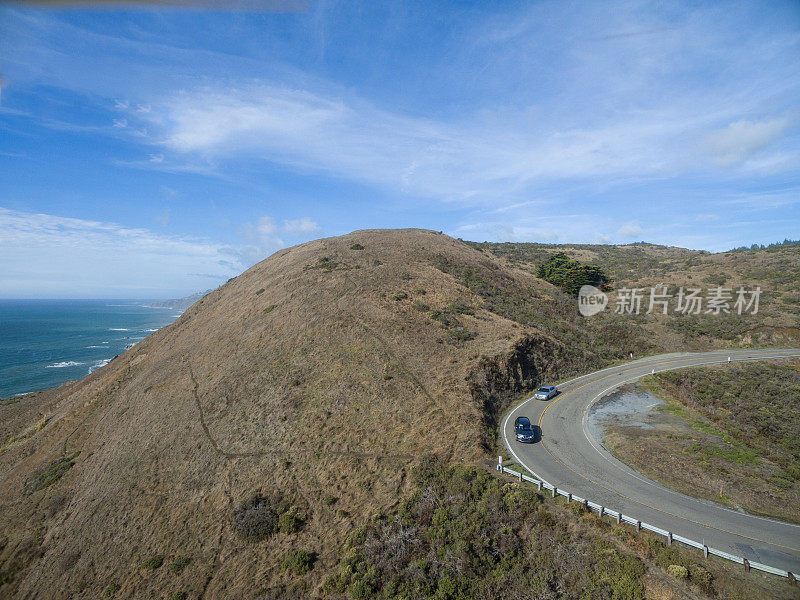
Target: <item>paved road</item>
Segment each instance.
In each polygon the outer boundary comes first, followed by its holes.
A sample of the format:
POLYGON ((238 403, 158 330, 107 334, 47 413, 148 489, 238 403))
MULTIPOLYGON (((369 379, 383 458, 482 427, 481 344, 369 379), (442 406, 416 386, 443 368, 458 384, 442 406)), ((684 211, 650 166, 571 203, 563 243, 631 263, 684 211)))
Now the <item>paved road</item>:
POLYGON ((730 553, 795 573, 800 573, 800 526, 734 511, 711 502, 690 497, 667 488, 645 477, 616 459, 589 433, 587 423, 589 406, 622 384, 636 380, 649 373, 723 362, 730 356, 733 361, 748 361, 800 356, 800 349, 768 350, 731 350, 702 353, 665 354, 645 358, 592 373, 560 384, 561 394, 548 402, 528 399, 513 409, 501 423, 504 443, 516 460, 533 475, 558 487, 639 520, 730 553), (523 414, 540 427, 541 438, 536 444, 517 443, 514 434, 514 418, 523 414))

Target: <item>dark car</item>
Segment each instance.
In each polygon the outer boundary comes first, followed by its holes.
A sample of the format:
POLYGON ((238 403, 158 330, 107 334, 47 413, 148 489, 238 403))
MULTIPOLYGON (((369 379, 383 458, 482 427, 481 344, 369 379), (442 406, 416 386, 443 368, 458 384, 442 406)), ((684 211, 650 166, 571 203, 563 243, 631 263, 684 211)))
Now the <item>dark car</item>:
POLYGON ((530 421, 527 417, 523 416, 516 417, 515 424, 516 440, 525 443, 534 443, 534 431, 530 421))

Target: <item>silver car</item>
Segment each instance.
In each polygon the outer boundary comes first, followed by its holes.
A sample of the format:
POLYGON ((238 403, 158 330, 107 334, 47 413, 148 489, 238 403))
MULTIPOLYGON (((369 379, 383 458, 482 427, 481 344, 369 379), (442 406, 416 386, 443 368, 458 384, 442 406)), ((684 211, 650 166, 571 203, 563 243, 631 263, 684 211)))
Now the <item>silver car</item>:
POLYGON ((558 390, 556 386, 541 386, 534 395, 534 398, 541 400, 548 400, 552 398, 558 394, 558 390))

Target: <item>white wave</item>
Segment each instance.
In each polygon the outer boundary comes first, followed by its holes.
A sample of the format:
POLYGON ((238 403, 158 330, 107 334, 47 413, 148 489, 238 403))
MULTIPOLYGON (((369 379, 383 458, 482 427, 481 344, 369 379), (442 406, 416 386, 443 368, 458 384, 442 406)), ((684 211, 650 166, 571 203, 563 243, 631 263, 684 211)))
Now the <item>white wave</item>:
POLYGON ((63 362, 59 362, 51 365, 47 365, 46 368, 64 368, 69 367, 78 366, 82 364, 81 362, 71 361, 65 361, 63 362))
MULTIPOLYGON (((105 348, 105 346, 101 345, 91 345, 86 347, 86 348, 93 349, 105 348)), ((103 342, 106 343, 108 342, 103 342)))
POLYGON ((112 359, 110 357, 109 359, 105 359, 97 361, 96 360, 88 370, 89 375, 90 374, 96 370, 108 364, 112 359))
POLYGON ((109 331, 129 331, 129 328, 109 328, 109 331))
POLYGON ((149 329, 145 329, 142 331, 149 332, 153 332, 158 331, 159 328, 147 328, 149 329))

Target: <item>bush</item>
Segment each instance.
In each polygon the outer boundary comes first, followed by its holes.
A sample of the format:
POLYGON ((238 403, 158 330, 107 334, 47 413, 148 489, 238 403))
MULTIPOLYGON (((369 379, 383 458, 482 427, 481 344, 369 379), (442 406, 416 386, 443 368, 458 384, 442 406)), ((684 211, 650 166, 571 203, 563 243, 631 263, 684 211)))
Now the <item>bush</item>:
POLYGON ((356 598, 421 599, 491 598, 501 600, 530 597, 611 598, 638 600, 645 596, 641 580, 646 568, 635 556, 554 519, 535 490, 498 479, 478 467, 444 466, 434 457, 427 457, 411 472, 415 487, 413 493, 402 501, 397 514, 376 516, 365 526, 353 533, 344 545, 338 568, 323 584, 323 593, 356 598))
POLYGON ((548 258, 538 269, 538 277, 561 288, 569 294, 576 296, 583 285, 592 285, 602 289, 608 286, 609 278, 599 266, 583 264, 576 260, 570 258, 564 253, 556 253, 548 258))
POLYGON ((714 591, 713 584, 713 577, 711 573, 704 568, 698 565, 692 565, 689 569, 689 575, 690 581, 702 589, 707 594, 712 595, 714 591))
POLYGON ((408 294, 404 291, 399 291, 391 296, 392 299, 396 301, 400 301, 409 298, 408 294))
POLYGON ((313 568, 313 564, 315 560, 315 556, 303 550, 292 550, 287 553, 282 565, 282 570, 287 571, 287 570, 297 575, 303 575, 307 573, 313 568))
POLYGON ((364 246, 358 243, 351 245, 350 248, 352 250, 363 250, 364 248, 364 246))
POLYGON ((329 494, 324 497, 323 501, 326 506, 331 506, 334 504, 338 501, 338 497, 329 494))
POLYGON ((667 567, 667 571, 673 576, 678 579, 684 580, 688 578, 689 572, 687 568, 681 565, 675 564, 671 564, 667 567))
POLYGON ((576 516, 580 516, 586 513, 587 509, 585 505, 579 502, 574 501, 569 503, 569 508, 572 513, 576 516))
POLYGON ((157 569, 162 566, 163 562, 163 557, 157 555, 153 555, 144 561, 142 565, 145 569, 153 570, 157 569))
POLYGON ((239 536, 248 541, 260 541, 275 533, 278 528, 278 513, 267 498, 258 495, 254 495, 249 498, 240 502, 234 507, 233 516, 233 529, 239 536))
POLYGON ((35 470, 30 480, 27 482, 26 489, 29 494, 44 488, 48 487, 60 479, 75 464, 74 460, 79 454, 77 452, 70 456, 65 456, 55 460, 42 467, 35 470))
POLYGON ((296 507, 292 506, 289 510, 280 515, 278 522, 278 528, 280 532, 289 534, 299 532, 302 528, 306 519, 304 515, 300 513, 296 507))
POLYGON ((110 583, 105 589, 103 595, 107 598, 113 597, 119 590, 119 586, 115 583, 110 583))
POLYGON ((168 569, 173 575, 177 575, 181 573, 191 560, 188 556, 182 556, 177 558, 169 564, 168 569))

